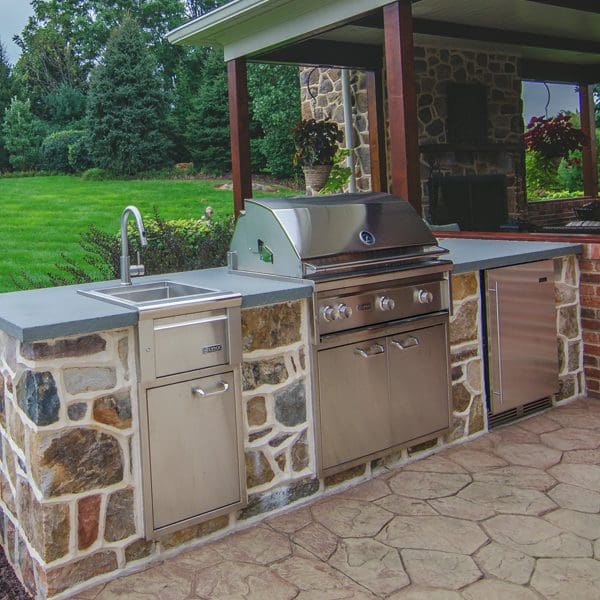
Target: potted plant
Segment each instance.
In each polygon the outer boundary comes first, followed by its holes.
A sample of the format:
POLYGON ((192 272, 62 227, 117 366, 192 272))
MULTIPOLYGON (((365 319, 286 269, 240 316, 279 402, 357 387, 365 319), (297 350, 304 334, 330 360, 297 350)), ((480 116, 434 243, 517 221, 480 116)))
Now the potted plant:
POLYGON ((305 177, 307 192, 312 193, 318 193, 324 186, 329 176, 339 144, 343 138, 342 132, 335 123, 328 121, 318 121, 314 119, 302 119, 292 130, 292 138, 296 148, 296 152, 293 158, 294 164, 302 167, 305 177))
POLYGON ((531 118, 524 135, 524 139, 527 149, 538 153, 541 158, 548 161, 560 163, 563 158, 569 163, 571 152, 582 148, 586 140, 586 136, 580 129, 573 127, 570 115, 562 112, 556 116, 549 118, 541 116, 531 118))

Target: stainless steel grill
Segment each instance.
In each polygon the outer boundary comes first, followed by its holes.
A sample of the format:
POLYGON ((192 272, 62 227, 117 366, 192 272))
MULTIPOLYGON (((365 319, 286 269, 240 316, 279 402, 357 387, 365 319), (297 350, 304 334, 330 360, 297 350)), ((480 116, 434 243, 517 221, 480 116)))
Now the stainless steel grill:
POLYGON ((232 241, 229 264, 231 270, 272 276, 310 279, 315 283, 312 304, 313 356, 313 391, 318 407, 318 438, 320 472, 329 474, 379 456, 398 446, 418 443, 446 431, 450 421, 448 358, 449 273, 453 265, 440 257, 447 251, 438 245, 429 228, 406 201, 388 194, 371 193, 305 198, 249 200, 238 221, 232 241))

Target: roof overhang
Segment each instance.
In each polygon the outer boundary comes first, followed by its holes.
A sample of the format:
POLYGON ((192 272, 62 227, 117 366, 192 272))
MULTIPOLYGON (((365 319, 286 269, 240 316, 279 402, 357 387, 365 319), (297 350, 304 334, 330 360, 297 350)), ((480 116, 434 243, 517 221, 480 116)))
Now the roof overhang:
MULTIPOLYGON (((391 0, 235 0, 168 33, 167 39, 175 44, 218 46, 223 48, 226 61, 241 57, 256 61, 343 66, 371 69, 381 66, 383 41, 381 10, 391 0)), ((551 65, 564 65, 564 70, 558 69, 555 81, 567 81, 571 72, 578 82, 600 82, 600 1, 592 0, 461 0, 413 0, 415 43, 461 48, 479 48, 522 57, 531 78, 550 70, 551 65)))

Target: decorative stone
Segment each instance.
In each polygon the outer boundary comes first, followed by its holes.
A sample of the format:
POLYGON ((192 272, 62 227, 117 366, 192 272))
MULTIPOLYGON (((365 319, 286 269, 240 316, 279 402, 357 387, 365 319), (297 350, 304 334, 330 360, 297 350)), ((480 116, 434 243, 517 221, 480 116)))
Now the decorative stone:
POLYGON ((260 349, 270 349, 295 343, 301 341, 301 301, 297 301, 256 308, 242 310, 242 322, 243 352, 249 352, 260 349))
POLYGON ((39 434, 33 437, 31 453, 32 459, 31 469, 35 481, 45 497, 54 497, 62 494, 83 492, 117 483, 123 479, 123 457, 120 445, 116 438, 106 433, 87 428, 77 428, 49 434, 39 434))
POLYGON ((77 503, 78 525, 78 546, 79 550, 83 550, 91 546, 96 540, 98 536, 101 498, 100 495, 93 495, 80 499, 77 503))
POLYGON ((269 427, 264 429, 250 433, 248 437, 249 442, 253 442, 264 437, 270 433, 273 429, 272 427, 269 427))
POLYGON ((457 383, 452 386, 452 390, 453 408, 455 412, 463 413, 469 407, 471 400, 471 394, 462 383, 457 383))
POLYGON ((563 530, 569 531, 578 536, 592 540, 600 539, 600 515, 587 513, 581 513, 577 511, 565 509, 560 509, 545 515, 545 519, 563 530))
POLYGON ((275 461, 282 472, 284 472, 286 467, 287 462, 286 453, 282 453, 276 456, 275 457, 275 461))
POLYGON ((437 515, 436 511, 425 501, 401 496, 395 494, 391 494, 381 499, 376 501, 375 504, 397 515, 414 516, 437 515))
POLYGON ((291 539, 293 542, 317 557, 322 561, 327 561, 336 549, 338 542, 338 538, 320 524, 311 522, 309 525, 295 532, 291 539))
POLYGON ((104 537, 107 542, 114 542, 129 537, 135 533, 134 507, 134 495, 132 487, 114 492, 110 495, 107 504, 106 513, 105 530, 104 537))
POLYGON ((302 434, 294 444, 291 449, 292 469, 296 472, 301 471, 308 467, 310 458, 309 455, 307 437, 306 430, 302 434))
POLYGON ((265 400, 265 396, 254 396, 247 401, 247 412, 248 424, 250 427, 263 425, 267 419, 267 413, 265 400))
POLYGON ((484 430, 485 426, 484 413, 484 402, 482 396, 476 396, 472 402, 469 414, 469 434, 473 434, 484 430))
POLYGON ((560 483, 549 491, 548 495, 561 507, 587 513, 600 513, 600 494, 596 492, 588 490, 572 485, 560 483))
POLYGON ((76 367, 63 369, 63 378, 65 386, 68 393, 72 395, 94 391, 99 391, 108 390, 115 387, 116 383, 116 370, 112 367, 76 367))
POLYGON ((335 553, 329 561, 331 565, 371 591, 380 596, 386 596, 410 584, 410 580, 406 574, 397 551, 381 543, 371 539, 346 539, 341 541, 335 553))
POLYGON ((471 478, 468 474, 446 473, 435 473, 406 471, 402 471, 389 480, 389 485, 393 492, 399 495, 422 499, 438 498, 453 495, 466 486, 471 482, 471 478))
POLYGON ((396 516, 383 530, 376 538, 387 545, 402 549, 408 548, 449 552, 457 552, 470 555, 489 540, 477 524, 465 520, 442 516, 396 516))
POLYGON ((593 449, 600 446, 600 433, 582 429, 568 428, 563 428, 555 431, 546 433, 541 435, 541 439, 544 444, 553 448, 564 451, 588 449, 593 449))
POLYGON ((125 559, 127 563, 133 562, 148 557, 153 553, 155 546, 155 542, 142 539, 130 543, 125 549, 125 559))
POLYGON ((544 470, 560 462, 562 456, 562 452, 536 444, 504 443, 497 446, 495 453, 512 464, 517 465, 539 468, 544 470))
POLYGON ((106 341, 100 336, 95 334, 75 338, 61 339, 48 342, 23 342, 20 349, 22 357, 31 360, 44 360, 69 357, 76 357, 92 355, 106 350, 106 341))
POLYGON ((538 518, 530 516, 506 515, 499 515, 485 522, 484 527, 490 536, 498 543, 533 557, 592 557, 592 548, 589 541, 576 536, 538 518))
POLYGON ((454 302, 461 301, 468 297, 476 295, 478 291, 478 282, 476 273, 472 272, 473 273, 467 273, 455 275, 452 275, 451 286, 452 284, 452 297, 454 302))
POLYGON ((362 464, 345 470, 329 476, 325 477, 325 487, 333 487, 338 485, 344 482, 361 476, 365 474, 366 469, 366 465, 362 464))
POLYGON ((282 383, 288 379, 288 372, 283 357, 256 361, 247 361, 242 364, 242 378, 244 391, 251 390, 263 385, 276 385, 282 383))
POLYGON ((267 459, 262 451, 256 450, 249 451, 246 451, 245 457, 247 486, 250 488, 265 484, 272 480, 274 477, 274 473, 267 459))
POLYGON ((475 502, 470 501, 458 496, 452 496, 443 498, 430 500, 429 503, 438 513, 445 516, 472 521, 480 521, 494 516, 495 511, 488 507, 475 502))
POLYGON ((546 598, 582 598, 597 598, 600 587, 600 571, 598 567, 598 562, 590 558, 578 559, 542 559, 538 560, 534 574, 531 581, 531 586, 546 598))
POLYGON ((482 372, 482 364, 481 360, 473 360, 468 363, 466 369, 467 373, 466 378, 470 389, 476 392, 481 392, 482 388, 483 379, 482 372))
POLYGON ((391 513, 371 503, 343 498, 336 498, 313 506, 312 511, 314 519, 334 534, 340 537, 373 537, 394 517, 391 513))
MULTIPOLYGON (((483 575, 471 557, 456 553, 425 550, 406 549, 400 552, 407 571, 413 584, 433 586, 447 590, 457 590, 479 579, 483 575)), ((427 595, 423 598, 432 598, 427 595)), ((452 597, 450 592, 448 598, 452 597)))
MULTIPOLYGON (((5 421, 5 392, 4 377, 0 372, 0 425, 4 425, 5 421)), ((1 449, 0 452, 1 454, 1 449)))
POLYGON ((131 403, 130 397, 128 392, 123 392, 118 394, 100 397, 94 400, 93 409, 93 416, 96 421, 120 429, 125 429, 130 427, 132 422, 131 403))
POLYGON ((426 451, 436 447, 437 443, 437 438, 432 438, 434 439, 429 440, 408 448, 408 455, 412 457, 426 451))
POLYGON ((226 528, 229 524, 229 515, 223 515, 190 527, 188 527, 160 538, 160 545, 166 550, 176 547, 195 539, 207 536, 226 528))
POLYGON ((291 437, 292 437, 292 433, 282 433, 272 438, 269 442, 269 446, 273 447, 274 448, 278 447, 291 437))
POLYGON ((128 379, 129 377, 129 367, 128 363, 129 345, 128 337, 122 337, 118 342, 117 348, 120 361, 123 369, 125 373, 125 378, 128 379))
POLYGON ((477 299, 473 299, 465 302, 459 306, 450 322, 450 344, 454 345, 477 339, 477 332, 478 334, 477 324, 479 304, 477 299))
POLYGON ((291 555, 291 545, 288 537, 269 528, 259 526, 239 532, 216 543, 213 548, 223 559, 263 565, 267 565, 283 559, 291 555))
POLYGON ((517 584, 524 585, 528 583, 535 565, 535 560, 523 553, 501 545, 495 542, 492 542, 479 550, 475 555, 475 559, 480 566, 488 573, 502 580, 505 580, 517 584))
POLYGON ((54 377, 51 372, 47 371, 43 372, 36 372, 27 370, 19 380, 16 387, 17 402, 19 406, 36 425, 41 426, 48 425, 57 421, 59 417, 59 410, 60 402, 54 377))
POLYGON ((103 550, 48 571, 46 575, 48 596, 56 595, 72 587, 93 577, 108 573, 117 569, 118 565, 116 554, 111 550, 103 550))
POLYGON ((45 562, 51 562, 65 556, 69 550, 69 537, 70 527, 69 508, 68 504, 43 504, 38 501, 27 481, 19 477, 18 488, 18 518, 28 539, 45 562))
MULTIPOLYGON (((544 491, 554 486, 556 481, 553 477, 541 470, 528 467, 510 466, 474 473, 474 480, 487 484, 497 484, 501 487, 512 486, 512 487, 529 488, 544 491)), ((549 470, 550 473, 560 465, 549 470)))
POLYGON ((294 482, 288 485, 281 486, 274 490, 270 490, 262 493, 250 495, 248 499, 248 506, 240 511, 239 516, 240 519, 245 519, 285 506, 303 498, 314 495, 319 489, 319 480, 316 478, 306 478, 294 482))
POLYGON ((79 402, 71 404, 67 407, 67 412, 69 419, 73 421, 77 421, 81 420, 86 416, 87 412, 87 404, 84 402, 79 402))
POLYGON ((485 579, 472 584, 462 591, 462 595, 465 600, 486 600, 506 598, 513 600, 539 600, 539 596, 531 590, 522 586, 502 581, 490 579, 485 579))
POLYGON ((569 339, 576 338, 579 334, 580 330, 579 325, 579 307, 576 305, 569 306, 558 308, 558 331, 569 339))
POLYGON ((278 422, 289 427, 293 427, 306 421, 306 392, 304 380, 300 380, 278 391, 274 395, 274 400, 275 416, 278 422))

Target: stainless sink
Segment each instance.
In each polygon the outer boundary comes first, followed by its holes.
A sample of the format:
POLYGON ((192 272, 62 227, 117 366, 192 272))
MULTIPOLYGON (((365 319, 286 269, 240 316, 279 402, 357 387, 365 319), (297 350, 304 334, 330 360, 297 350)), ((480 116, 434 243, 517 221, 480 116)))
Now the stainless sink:
POLYGON ((147 283, 86 290, 77 290, 81 294, 117 304, 130 307, 145 308, 149 306, 164 306, 199 299, 200 297, 220 295, 221 291, 210 288, 206 288, 167 280, 161 280, 147 283))

